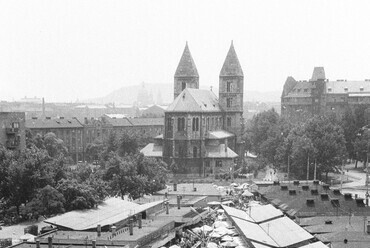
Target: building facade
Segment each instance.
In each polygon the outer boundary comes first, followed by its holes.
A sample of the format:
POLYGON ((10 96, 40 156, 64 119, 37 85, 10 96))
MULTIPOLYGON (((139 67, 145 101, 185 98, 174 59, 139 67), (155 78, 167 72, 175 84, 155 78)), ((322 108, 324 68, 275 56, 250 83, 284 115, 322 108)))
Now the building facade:
POLYGON ((56 137, 63 140, 66 147, 74 162, 82 161, 86 161, 86 148, 89 143, 93 143, 98 140, 105 141, 112 132, 118 135, 123 132, 141 133, 143 137, 153 138, 163 133, 164 129, 163 118, 128 118, 121 115, 104 115, 99 118, 89 118, 85 117, 82 121, 75 118, 66 118, 62 117, 56 118, 52 118, 48 117, 44 118, 40 118, 34 117, 31 119, 26 120, 26 128, 30 130, 33 135, 39 134, 43 136, 50 132, 54 133, 56 137))
POLYGON ((25 149, 26 145, 25 138, 25 112, 0 112, 0 144, 1 144, 8 149, 15 150, 21 150, 25 149))
POLYGON ((353 111, 356 107, 361 105, 366 107, 370 107, 370 80, 367 79, 362 81, 348 80, 342 80, 330 81, 326 78, 324 68, 322 67, 315 67, 312 76, 310 80, 297 81, 292 77, 288 77, 284 85, 284 86, 281 98, 281 110, 282 116, 291 117, 296 117, 302 115, 318 115, 333 114, 339 117, 343 115, 348 109, 353 111))
POLYGON ((217 97, 212 91, 199 89, 199 76, 187 43, 174 76, 174 100, 165 111, 165 128, 164 135, 157 138, 155 143, 148 144, 142 151, 145 156, 161 158, 172 167, 174 173, 199 175, 203 176, 232 173, 237 158, 242 161, 244 154, 244 145, 241 138, 244 128, 243 121, 243 101, 244 79, 243 72, 232 43, 219 76, 219 96, 217 97))

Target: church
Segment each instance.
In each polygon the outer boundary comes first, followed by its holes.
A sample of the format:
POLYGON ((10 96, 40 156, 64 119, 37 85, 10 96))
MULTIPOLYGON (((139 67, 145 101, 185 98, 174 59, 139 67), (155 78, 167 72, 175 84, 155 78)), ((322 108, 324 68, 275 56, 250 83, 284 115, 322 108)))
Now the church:
POLYGON ((232 42, 219 75, 219 91, 218 98, 212 90, 199 90, 199 74, 187 43, 174 76, 174 99, 165 112, 165 125, 164 134, 157 136, 154 143, 149 144, 140 151, 146 156, 160 158, 168 164, 175 174, 194 175, 203 177, 230 174, 234 171, 235 165, 242 162, 244 158, 244 144, 242 137, 244 130, 243 107, 244 77, 243 72, 232 42))

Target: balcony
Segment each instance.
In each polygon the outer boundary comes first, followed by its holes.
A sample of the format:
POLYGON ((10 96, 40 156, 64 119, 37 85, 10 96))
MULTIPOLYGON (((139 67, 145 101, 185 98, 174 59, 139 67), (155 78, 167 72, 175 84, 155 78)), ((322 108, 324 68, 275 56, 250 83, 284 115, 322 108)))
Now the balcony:
POLYGON ((18 147, 20 143, 17 141, 13 140, 10 140, 6 141, 6 147, 9 149, 13 149, 18 148, 18 147))
POLYGON ((5 130, 7 134, 15 134, 19 132, 19 128, 6 128, 5 130))

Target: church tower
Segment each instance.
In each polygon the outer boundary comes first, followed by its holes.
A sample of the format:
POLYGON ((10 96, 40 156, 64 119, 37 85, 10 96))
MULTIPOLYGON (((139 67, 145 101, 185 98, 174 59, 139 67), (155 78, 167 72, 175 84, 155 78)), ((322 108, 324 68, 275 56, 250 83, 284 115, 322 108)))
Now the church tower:
POLYGON ((244 75, 237 56, 232 42, 219 76, 219 102, 222 109, 224 113, 224 129, 230 132, 235 134, 240 141, 243 131, 244 122, 243 115, 243 103, 244 81, 244 75))
POLYGON ((192 88, 199 89, 199 77, 197 69, 193 59, 190 52, 187 42, 181 58, 174 76, 174 99, 186 88, 192 88))

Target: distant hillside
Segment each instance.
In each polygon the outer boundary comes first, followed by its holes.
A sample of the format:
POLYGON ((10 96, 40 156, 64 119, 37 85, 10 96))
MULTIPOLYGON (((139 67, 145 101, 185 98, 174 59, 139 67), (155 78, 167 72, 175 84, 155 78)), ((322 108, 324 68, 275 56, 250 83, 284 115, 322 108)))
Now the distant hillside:
MULTIPOLYGON (((123 87, 114 91, 107 95, 99 98, 87 99, 83 102, 104 104, 114 102, 116 105, 121 104, 126 104, 130 105, 137 101, 137 97, 139 93, 143 88, 142 84, 136 85, 123 87)), ((154 102, 157 103, 159 97, 162 98, 162 103, 171 103, 173 99, 173 84, 145 84, 144 87, 147 92, 152 95, 154 102)), ((244 100, 246 102, 280 102, 281 92, 273 91, 262 92, 254 91, 245 91, 244 100)), ((212 88, 216 95, 218 94, 218 88, 212 88)), ((210 89, 210 86, 205 86, 200 89, 210 89)))

